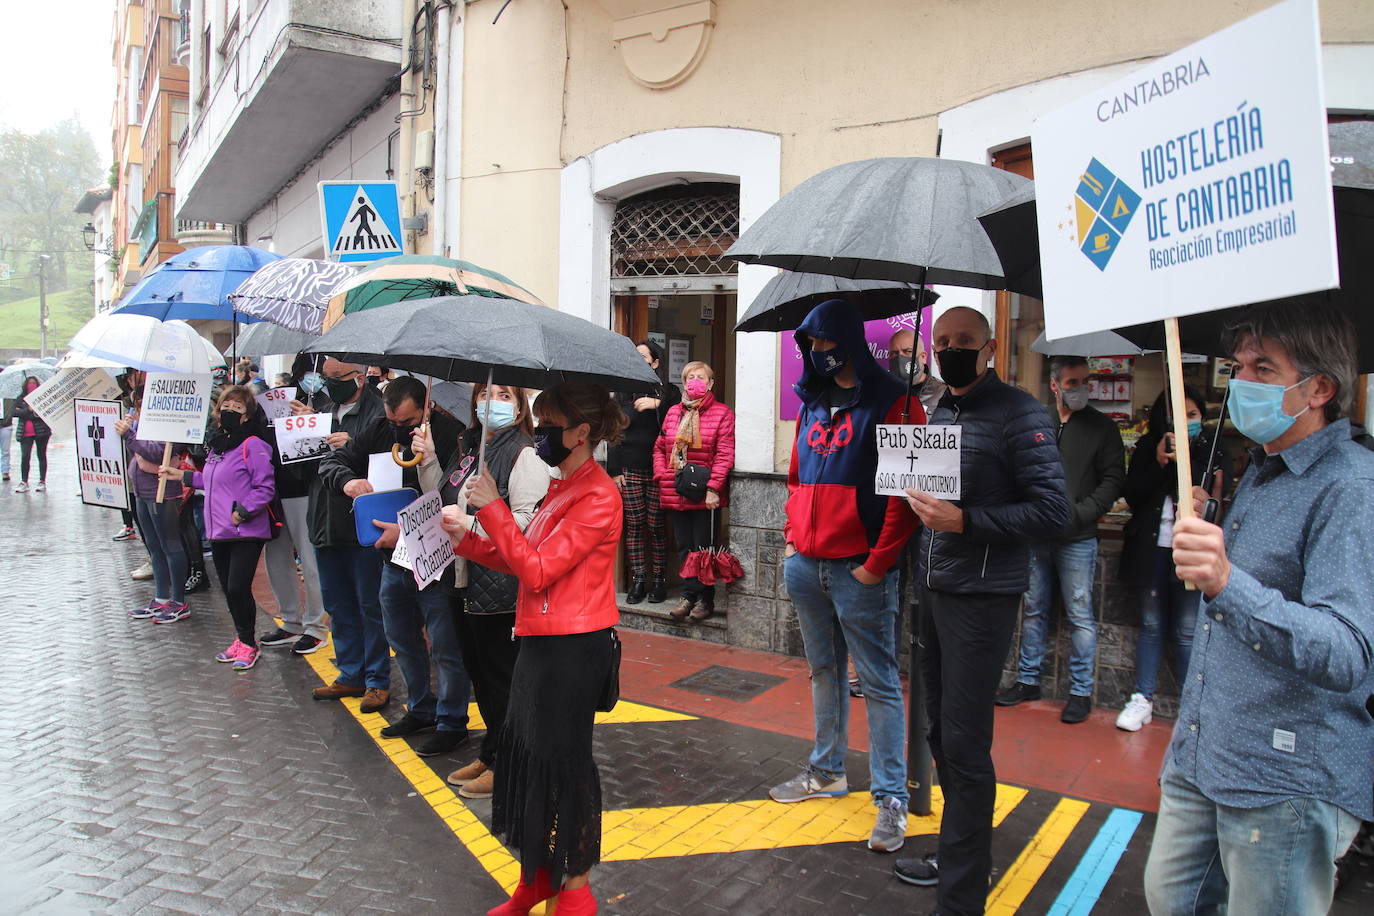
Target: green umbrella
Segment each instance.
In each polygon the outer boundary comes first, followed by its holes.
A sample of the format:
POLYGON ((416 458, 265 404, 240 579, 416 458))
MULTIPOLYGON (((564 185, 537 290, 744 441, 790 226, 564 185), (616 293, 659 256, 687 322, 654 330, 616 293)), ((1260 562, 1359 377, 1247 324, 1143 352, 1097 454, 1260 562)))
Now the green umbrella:
POLYGON ((328 331, 346 315, 407 300, 469 295, 518 300, 537 305, 543 304, 537 297, 505 276, 466 261, 427 255, 403 255, 377 261, 340 286, 330 300, 323 322, 323 330, 328 331))

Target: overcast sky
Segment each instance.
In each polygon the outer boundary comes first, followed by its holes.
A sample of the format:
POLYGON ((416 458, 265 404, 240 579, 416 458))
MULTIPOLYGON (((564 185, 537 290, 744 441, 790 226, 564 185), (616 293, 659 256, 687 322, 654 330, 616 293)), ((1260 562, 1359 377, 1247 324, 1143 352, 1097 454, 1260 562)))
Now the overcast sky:
POLYGON ((116 0, 65 0, 55 3, 26 3, 4 0, 3 52, 0 56, 0 125, 35 132, 75 114, 92 135, 99 161, 106 166, 112 159, 110 128, 114 90, 112 64, 112 25, 116 0))

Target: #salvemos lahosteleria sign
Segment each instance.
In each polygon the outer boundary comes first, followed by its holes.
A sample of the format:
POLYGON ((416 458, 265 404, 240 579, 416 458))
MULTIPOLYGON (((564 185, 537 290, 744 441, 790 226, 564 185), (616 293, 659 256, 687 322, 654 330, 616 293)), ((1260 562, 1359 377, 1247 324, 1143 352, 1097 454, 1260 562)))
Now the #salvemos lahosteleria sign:
POLYGON ((324 245, 327 259, 342 262, 365 262, 402 254, 402 230, 397 183, 388 181, 357 182, 353 181, 321 181, 319 188, 324 245))
POLYGON ((1338 281, 1316 0, 1286 0, 1036 120, 1033 130, 1038 226, 1046 307, 1046 335, 1052 339, 1332 288, 1338 281))

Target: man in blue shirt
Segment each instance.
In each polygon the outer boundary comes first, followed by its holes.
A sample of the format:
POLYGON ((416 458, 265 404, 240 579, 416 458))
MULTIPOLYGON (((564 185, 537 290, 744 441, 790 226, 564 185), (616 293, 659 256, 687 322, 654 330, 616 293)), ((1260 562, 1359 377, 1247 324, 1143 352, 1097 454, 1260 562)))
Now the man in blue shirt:
POLYGON ((1374 722, 1365 706, 1374 686, 1374 455, 1351 440, 1350 409, 1357 379, 1355 334, 1348 320, 1331 306, 1254 309, 1226 330, 1222 344, 1238 363, 1229 398, 1232 420, 1242 434, 1259 444, 1221 527, 1190 517, 1175 525, 1174 557, 1179 577, 1198 586, 1204 597, 1177 723, 1161 782, 1161 806, 1144 880, 1151 913, 1320 914, 1330 909, 1335 883, 1334 861, 1345 851, 1363 820, 1374 817, 1374 722))

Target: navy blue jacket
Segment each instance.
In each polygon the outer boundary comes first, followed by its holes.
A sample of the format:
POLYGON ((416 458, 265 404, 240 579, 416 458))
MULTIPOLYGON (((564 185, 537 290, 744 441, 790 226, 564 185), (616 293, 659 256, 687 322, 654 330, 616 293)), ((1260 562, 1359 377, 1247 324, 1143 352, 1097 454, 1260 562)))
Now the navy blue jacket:
POLYGON ((963 533, 921 531, 920 558, 922 581, 929 589, 957 593, 1020 594, 1028 587, 1028 544, 1032 541, 1055 541, 1071 515, 1054 425, 1046 408, 1030 395, 1001 381, 991 368, 966 395, 957 398, 947 391, 930 416, 929 425, 962 425, 961 469, 963 499, 956 503, 965 511, 963 533))

